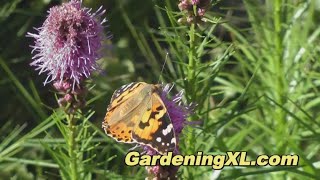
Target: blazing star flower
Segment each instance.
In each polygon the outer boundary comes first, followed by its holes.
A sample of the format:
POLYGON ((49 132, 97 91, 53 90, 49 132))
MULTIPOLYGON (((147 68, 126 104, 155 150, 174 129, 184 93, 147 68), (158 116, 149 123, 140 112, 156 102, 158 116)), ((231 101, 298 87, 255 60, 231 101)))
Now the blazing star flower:
POLYGON ((39 74, 43 73, 47 73, 47 77, 43 84, 45 85, 53 81, 62 83, 62 81, 67 82, 74 88, 75 84, 79 84, 84 79, 89 77, 93 71, 97 69, 97 65, 96 61, 101 58, 101 53, 99 52, 102 46, 102 42, 105 38, 103 31, 103 25, 106 21, 106 19, 100 21, 101 17, 105 12, 101 7, 95 12, 91 14, 91 9, 81 7, 81 1, 76 0, 72 0, 69 2, 61 4, 63 5, 53 7, 49 10, 47 18, 41 27, 36 29, 39 34, 28 33, 27 36, 35 38, 35 44, 32 53, 35 54, 32 59, 35 60, 29 65, 37 67, 34 69, 39 70, 39 74))
POLYGON ((182 102, 182 98, 184 91, 182 90, 171 98, 168 98, 168 96, 173 87, 167 84, 168 85, 165 85, 162 91, 161 98, 167 109, 170 118, 173 124, 173 127, 175 131, 175 135, 176 135, 178 139, 180 134, 181 134, 182 130, 186 124, 188 124, 186 120, 189 115, 193 114, 196 104, 192 103, 188 105, 186 105, 182 102))
MULTIPOLYGON (((185 105, 182 101, 183 91, 181 91, 172 97, 170 99, 168 96, 173 86, 167 85, 165 85, 162 90, 161 94, 161 98, 167 109, 167 111, 171 120, 176 137, 177 141, 177 146, 174 152, 172 153, 177 154, 179 154, 179 148, 178 150, 179 141, 179 137, 185 125, 191 124, 186 120, 189 115, 193 114, 196 104, 192 103, 188 105, 185 105)), ((165 167, 159 166, 161 165, 157 165, 155 166, 150 166, 146 167, 147 171, 150 176, 150 178, 154 178, 154 177, 162 179, 168 179, 166 178, 174 179, 179 167, 171 166, 165 167)), ((148 146, 143 146, 144 153, 152 156, 154 155, 158 155, 159 153, 155 150, 152 148, 148 146)))

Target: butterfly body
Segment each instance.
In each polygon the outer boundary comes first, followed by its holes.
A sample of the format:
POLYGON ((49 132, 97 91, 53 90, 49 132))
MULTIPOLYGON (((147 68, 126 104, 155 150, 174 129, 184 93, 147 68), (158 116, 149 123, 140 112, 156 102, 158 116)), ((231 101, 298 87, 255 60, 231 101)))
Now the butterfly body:
POLYGON ((165 105, 161 98, 161 85, 148 84, 143 82, 135 82, 123 86, 114 92, 109 106, 108 106, 106 115, 102 126, 107 134, 119 142, 130 143, 134 143, 146 145, 156 150, 160 153, 163 154, 169 151, 174 151, 176 144, 176 140, 172 123, 171 121, 165 105))

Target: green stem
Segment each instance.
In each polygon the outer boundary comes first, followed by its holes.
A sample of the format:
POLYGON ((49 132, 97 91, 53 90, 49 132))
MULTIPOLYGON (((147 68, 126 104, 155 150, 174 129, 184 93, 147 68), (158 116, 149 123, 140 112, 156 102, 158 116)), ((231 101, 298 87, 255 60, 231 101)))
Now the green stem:
POLYGON ((71 172, 71 178, 72 180, 76 180, 78 179, 77 164, 76 144, 76 139, 75 141, 76 136, 76 132, 75 119, 73 114, 70 114, 67 116, 68 120, 69 138, 69 143, 68 150, 69 156, 71 160, 70 166, 71 172))
MULTIPOLYGON (((282 105, 284 104, 284 98, 283 100, 284 90, 284 76, 282 59, 283 55, 282 36, 282 25, 281 10, 282 0, 275 0, 274 9, 274 18, 275 38, 275 43, 276 51, 275 58, 275 62, 274 62, 277 79, 277 93, 276 97, 278 102, 282 105)), ((280 121, 284 121, 284 114, 282 110, 279 113, 280 117, 281 117, 280 121)))
POLYGON ((279 56, 279 53, 282 53, 282 40, 281 33, 282 27, 281 29, 282 24, 281 19, 281 8, 282 0, 275 0, 274 11, 274 25, 276 33, 275 40, 276 49, 279 56))
POLYGON ((194 99, 195 93, 194 95, 195 89, 195 71, 196 67, 195 52, 196 54, 195 45, 195 25, 196 24, 192 23, 189 32, 189 44, 188 61, 189 61, 188 66, 188 89, 190 96, 191 99, 194 99))
MULTIPOLYGON (((196 24, 192 23, 190 27, 190 29, 188 33, 189 38, 189 42, 188 61, 188 72, 187 76, 188 78, 188 87, 187 85, 186 93, 188 100, 191 100, 196 101, 196 88, 197 90, 196 83, 196 65, 197 67, 196 59, 195 32, 195 28, 196 24)), ((191 129, 187 131, 186 146, 187 154, 193 154, 195 148, 194 143, 195 141, 194 136, 191 129)), ((191 172, 189 169, 188 174, 188 178, 192 178, 193 177, 191 172)))
MULTIPOLYGON (((274 62, 274 66, 276 77, 276 92, 275 97, 277 101, 281 106, 285 106, 285 97, 284 99, 285 91, 285 71, 283 68, 283 46, 282 19, 281 15, 282 13, 282 0, 275 0, 274 5, 274 18, 275 40, 275 47, 276 49, 274 62)), ((286 136, 285 126, 286 126, 286 115, 285 111, 281 108, 278 108, 275 113, 276 117, 274 117, 278 119, 278 126, 277 124, 278 133, 281 137, 286 136)), ((283 153, 285 152, 286 144, 281 141, 279 141, 278 146, 279 153, 283 153)))

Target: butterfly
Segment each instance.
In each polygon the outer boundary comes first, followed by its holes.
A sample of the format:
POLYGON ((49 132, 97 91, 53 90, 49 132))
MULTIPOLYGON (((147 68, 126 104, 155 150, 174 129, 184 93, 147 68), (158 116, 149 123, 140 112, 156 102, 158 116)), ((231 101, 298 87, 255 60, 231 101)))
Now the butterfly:
POLYGON ((108 106, 106 115, 102 124, 102 126, 106 134, 110 136, 119 142, 130 143, 136 143, 142 145, 146 145, 154 149, 161 154, 164 154, 169 151, 174 151, 176 147, 176 139, 172 123, 171 121, 165 105, 160 96, 161 90, 161 85, 148 84, 144 82, 134 82, 122 86, 113 93, 110 104, 108 106))

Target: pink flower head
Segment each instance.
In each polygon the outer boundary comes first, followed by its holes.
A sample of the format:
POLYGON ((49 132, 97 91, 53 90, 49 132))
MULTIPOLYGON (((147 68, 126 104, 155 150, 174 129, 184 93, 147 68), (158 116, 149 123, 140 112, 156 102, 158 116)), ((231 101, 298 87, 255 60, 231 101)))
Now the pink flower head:
POLYGON ((103 24, 106 20, 99 21, 101 17, 105 12, 101 7, 95 12, 91 14, 91 9, 81 7, 81 1, 75 0, 70 1, 61 5, 50 8, 47 18, 41 27, 36 29, 39 34, 28 33, 28 36, 35 38, 35 45, 33 46, 33 62, 29 65, 37 67, 34 69, 39 70, 39 74, 46 72, 47 76, 44 85, 52 81, 61 81, 66 80, 70 81, 73 85, 78 84, 84 79, 89 77, 93 71, 97 69, 96 61, 101 58, 101 53, 99 52, 102 46, 102 42, 105 38, 103 31, 103 24))
POLYGON ((178 7, 181 11, 188 10, 192 10, 192 6, 188 1, 184 0, 185 1, 181 1, 178 5, 178 7))
POLYGON ((200 2, 200 0, 191 0, 192 5, 198 5, 200 2))

